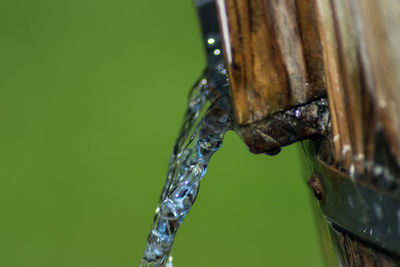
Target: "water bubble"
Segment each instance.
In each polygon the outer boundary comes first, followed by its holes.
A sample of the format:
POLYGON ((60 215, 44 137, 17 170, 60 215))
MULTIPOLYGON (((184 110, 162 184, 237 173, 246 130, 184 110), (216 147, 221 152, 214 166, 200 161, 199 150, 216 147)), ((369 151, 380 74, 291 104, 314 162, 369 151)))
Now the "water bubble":
POLYGON ((161 212, 161 216, 166 219, 177 219, 178 215, 179 215, 173 202, 169 199, 166 199, 162 205, 161 212))
POLYGON ((166 267, 173 267, 173 257, 171 256, 168 257, 168 263, 167 261, 166 267))

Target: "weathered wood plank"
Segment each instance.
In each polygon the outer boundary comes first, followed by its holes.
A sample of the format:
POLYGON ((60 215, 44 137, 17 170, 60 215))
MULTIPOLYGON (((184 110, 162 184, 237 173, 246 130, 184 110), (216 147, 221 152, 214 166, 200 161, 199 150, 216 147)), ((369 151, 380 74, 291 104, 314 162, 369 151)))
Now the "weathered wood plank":
POLYGON ((334 148, 334 159, 347 167, 351 164, 350 143, 349 133, 344 100, 343 83, 339 67, 339 58, 334 25, 334 20, 329 1, 321 0, 314 0, 316 14, 321 41, 324 61, 324 69, 327 81, 327 92, 331 113, 332 129, 332 133, 334 148))
MULTIPOLYGON (((277 152, 280 147, 316 134, 326 134, 319 141, 319 157, 332 167, 347 174, 349 179, 360 180, 381 192, 399 195, 400 189, 400 0, 291 0, 287 1, 269 0, 218 0, 220 22, 238 132, 253 153, 277 152), (300 120, 292 116, 300 109, 319 110, 322 106, 317 104, 316 99, 327 94, 331 121, 321 120, 327 114, 314 112, 300 120), (324 123, 324 131, 319 130, 318 125, 311 123, 316 117, 324 123)), ((344 249, 340 252, 348 266, 397 266, 398 260, 343 233, 341 244, 344 249)))
POLYGON ((372 1, 313 0, 315 7, 324 58, 324 68, 327 81, 327 89, 330 107, 333 131, 334 159, 337 164, 353 175, 367 173, 371 175, 374 170, 374 162, 376 157, 377 135, 382 133, 388 141, 388 150, 400 165, 400 120, 398 114, 400 114, 400 42, 400 1, 372 1))
POLYGON ((322 60, 317 30, 311 5, 308 1, 249 0, 222 0, 218 3, 225 53, 237 123, 242 126, 264 119, 275 112, 284 110, 291 107, 309 102, 309 101, 325 94, 325 84, 323 74, 321 70, 322 60))
POLYGON ((363 25, 362 32, 366 46, 366 53, 369 59, 373 83, 374 106, 381 122, 382 122, 386 137, 389 141, 391 151, 395 156, 400 166, 400 72, 400 2, 395 0, 383 0, 379 1, 369 0, 364 1, 358 1, 360 12, 360 19, 363 25))

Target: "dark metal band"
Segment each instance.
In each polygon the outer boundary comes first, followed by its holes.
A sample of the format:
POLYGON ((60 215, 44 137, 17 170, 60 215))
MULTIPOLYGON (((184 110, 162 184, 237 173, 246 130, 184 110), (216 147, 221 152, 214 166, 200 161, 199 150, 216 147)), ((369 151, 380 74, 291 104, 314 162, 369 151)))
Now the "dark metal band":
POLYGON ((316 156, 311 147, 312 145, 306 145, 310 159, 313 163, 314 173, 314 177, 318 176, 322 185, 323 197, 320 198, 320 206, 327 219, 333 224, 364 241, 368 242, 376 247, 380 248, 400 257, 400 199, 398 195, 390 194, 386 192, 382 192, 334 168, 327 165, 316 156))

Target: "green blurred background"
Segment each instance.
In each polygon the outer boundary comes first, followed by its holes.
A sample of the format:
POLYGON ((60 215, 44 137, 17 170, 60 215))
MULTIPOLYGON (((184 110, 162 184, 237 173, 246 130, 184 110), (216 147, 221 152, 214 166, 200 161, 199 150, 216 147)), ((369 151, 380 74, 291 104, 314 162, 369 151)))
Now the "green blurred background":
MULTIPOLYGON (((0 0, 0 267, 46 267, 63 266, 108 267, 137 266, 143 253, 147 234, 165 177, 170 152, 183 116, 188 90, 206 65, 195 10, 191 1, 73 0, 64 1, 44 0, 0 0)), ((229 133, 220 152, 216 154, 203 181, 197 202, 178 234, 173 251, 176 266, 322 266, 322 260, 310 206, 310 194, 301 175, 301 168, 296 147, 287 148, 277 157, 250 154, 235 133, 229 133)))

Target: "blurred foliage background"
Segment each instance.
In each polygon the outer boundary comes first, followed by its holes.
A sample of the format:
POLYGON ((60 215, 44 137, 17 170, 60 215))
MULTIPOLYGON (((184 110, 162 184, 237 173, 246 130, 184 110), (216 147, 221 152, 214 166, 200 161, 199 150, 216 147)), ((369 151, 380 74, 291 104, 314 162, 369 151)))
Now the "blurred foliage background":
MULTIPOLYGON (((44 0, 1 0, 0 8, 0 266, 10 267, 137 266, 143 253, 147 234, 165 177, 170 152, 184 113, 188 89, 201 73, 205 63, 195 9, 191 1, 73 0, 64 1, 44 0)), ((177 236, 173 252, 176 266, 322 266, 322 260, 310 206, 310 193, 301 174, 299 154, 295 147, 285 148, 279 156, 251 155, 235 133, 228 133, 222 151, 216 154, 203 181, 197 202, 177 236)))

